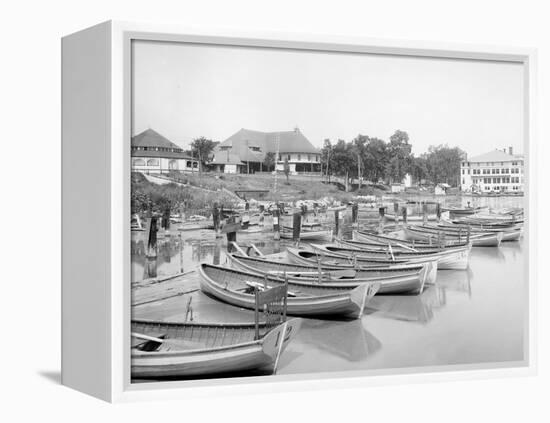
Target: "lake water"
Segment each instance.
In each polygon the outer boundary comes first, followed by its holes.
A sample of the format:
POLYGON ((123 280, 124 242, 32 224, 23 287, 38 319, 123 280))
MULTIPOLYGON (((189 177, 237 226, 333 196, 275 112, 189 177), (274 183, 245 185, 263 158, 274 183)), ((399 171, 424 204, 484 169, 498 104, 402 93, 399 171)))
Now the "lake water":
MULTIPOLYGON (((279 362, 278 374, 289 374, 400 368, 457 364, 510 362, 524 360, 524 323, 528 312, 526 305, 528 282, 525 278, 526 258, 524 240, 502 243, 500 248, 474 247, 471 252, 469 269, 465 271, 438 271, 436 286, 429 286, 421 295, 375 296, 362 320, 346 321, 332 321, 305 319, 298 335, 289 345, 279 362)), ((157 262, 158 276, 193 270, 200 261, 218 264, 225 262, 226 237, 216 239, 212 230, 186 232, 160 240, 157 262)), ((187 276, 185 285, 192 293, 193 320, 205 322, 253 322, 253 312, 222 303, 201 293, 198 289, 198 277, 195 271, 187 276)), ((184 322, 188 296, 176 296, 167 299, 132 307, 134 317, 184 322)), ((132 241, 132 277, 135 282, 146 277, 145 234, 135 232, 132 241)), ((283 251, 288 242, 272 240, 272 232, 249 234, 238 233, 238 243, 254 242, 266 253, 283 251)), ((481 198, 475 200, 488 202, 493 207, 521 207, 522 198, 481 198)), ((266 230, 271 227, 270 221, 266 220, 266 230)))

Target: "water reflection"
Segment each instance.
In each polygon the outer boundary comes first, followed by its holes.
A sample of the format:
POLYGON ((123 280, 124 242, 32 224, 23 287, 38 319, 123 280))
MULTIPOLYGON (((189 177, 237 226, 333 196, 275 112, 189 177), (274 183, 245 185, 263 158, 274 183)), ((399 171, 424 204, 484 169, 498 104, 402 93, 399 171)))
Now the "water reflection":
POLYGON ((319 320, 308 319, 303 322, 301 330, 298 336, 300 340, 306 344, 314 345, 318 349, 352 362, 362 361, 380 349, 382 345, 380 341, 364 328, 361 320, 354 320, 346 322, 319 320))

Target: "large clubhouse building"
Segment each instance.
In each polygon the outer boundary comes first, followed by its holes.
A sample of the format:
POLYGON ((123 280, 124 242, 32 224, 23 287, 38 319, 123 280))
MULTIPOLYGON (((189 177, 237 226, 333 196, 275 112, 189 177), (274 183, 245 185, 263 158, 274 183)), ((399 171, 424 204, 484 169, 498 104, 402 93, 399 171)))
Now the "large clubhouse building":
POLYGON ((253 173, 257 171, 269 171, 265 167, 265 161, 267 153, 274 153, 276 161, 275 166, 278 171, 283 171, 285 158, 288 162, 290 173, 311 172, 319 172, 321 168, 321 157, 319 149, 315 148, 299 129, 295 127, 293 131, 269 132, 263 132, 252 130, 242 129, 228 138, 217 146, 214 151, 214 158, 209 164, 215 167, 218 172, 229 173, 253 173))
POLYGON ((186 155, 182 149, 152 129, 148 129, 131 138, 131 165, 132 171, 157 174, 173 171, 184 171, 191 172, 198 171, 198 160, 186 155))
POLYGON ((487 153, 467 159, 461 163, 461 172, 460 174, 462 191, 467 192, 489 193, 490 192, 524 192, 524 159, 523 155, 513 154, 513 149, 509 146, 508 151, 497 149, 487 153))

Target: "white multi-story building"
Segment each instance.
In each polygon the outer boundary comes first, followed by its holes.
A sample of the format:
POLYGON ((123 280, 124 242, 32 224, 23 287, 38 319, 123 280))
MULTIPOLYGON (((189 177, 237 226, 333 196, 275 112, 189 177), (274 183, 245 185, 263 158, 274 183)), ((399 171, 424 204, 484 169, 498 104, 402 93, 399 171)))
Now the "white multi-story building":
POLYGON ((501 150, 497 149, 487 153, 464 160, 461 164, 460 176, 461 188, 463 192, 477 192, 481 193, 498 192, 524 192, 524 159, 523 155, 514 154, 511 146, 507 149, 501 150))

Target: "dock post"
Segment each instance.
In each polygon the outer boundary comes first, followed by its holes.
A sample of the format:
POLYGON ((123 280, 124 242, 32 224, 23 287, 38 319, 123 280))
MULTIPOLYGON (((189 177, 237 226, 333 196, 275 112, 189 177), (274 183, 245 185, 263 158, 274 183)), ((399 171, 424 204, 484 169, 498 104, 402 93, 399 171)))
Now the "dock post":
POLYGON ((383 233, 384 227, 385 211, 385 207, 379 207, 379 226, 378 231, 380 234, 383 233))
POLYGON ((399 223, 399 215, 398 210, 399 212, 399 206, 398 202, 394 202, 394 216, 395 224, 398 225, 399 223))
POLYGON ((300 239, 301 221, 301 212, 297 212, 293 214, 293 240, 297 243, 299 243, 300 239))
POLYGON ((215 230, 215 235, 217 239, 221 236, 220 231, 220 210, 216 201, 213 206, 212 214, 214 230, 215 230))
POLYGON ((157 275, 157 233, 158 229, 157 224, 157 218, 152 216, 149 220, 148 218, 149 224, 147 241, 146 258, 146 278, 155 278, 157 275))
POLYGON ((183 258, 183 242, 182 231, 179 231, 178 238, 179 236, 179 249, 180 267, 180 273, 183 273, 184 271, 183 258))
POLYGON ((273 224, 274 240, 279 240, 280 238, 280 211, 278 206, 277 204, 277 208, 272 212, 273 214, 273 224))
POLYGON ((259 211, 260 215, 259 220, 259 226, 263 227, 264 225, 264 214, 265 210, 264 205, 259 205, 259 211))
POLYGON ((441 205, 438 201, 438 203, 436 203, 436 209, 437 221, 439 222, 441 218, 441 205))
POLYGON ((423 223, 425 225, 426 225, 428 221, 427 208, 427 204, 425 203, 422 204, 423 223))
POLYGON ((352 225, 353 227, 357 227, 358 225, 358 203, 353 203, 352 206, 352 225))
POLYGON ((226 234, 227 242, 227 246, 228 252, 232 252, 233 250, 233 242, 237 243, 237 232, 227 232, 226 234))
POLYGON ((335 223, 334 236, 337 238, 339 238, 340 231, 339 226, 340 226, 339 217, 339 212, 340 211, 336 210, 334 212, 334 219, 335 223))
POLYGON ((407 224, 407 208, 405 207, 404 206, 402 210, 403 226, 406 226, 407 224))

